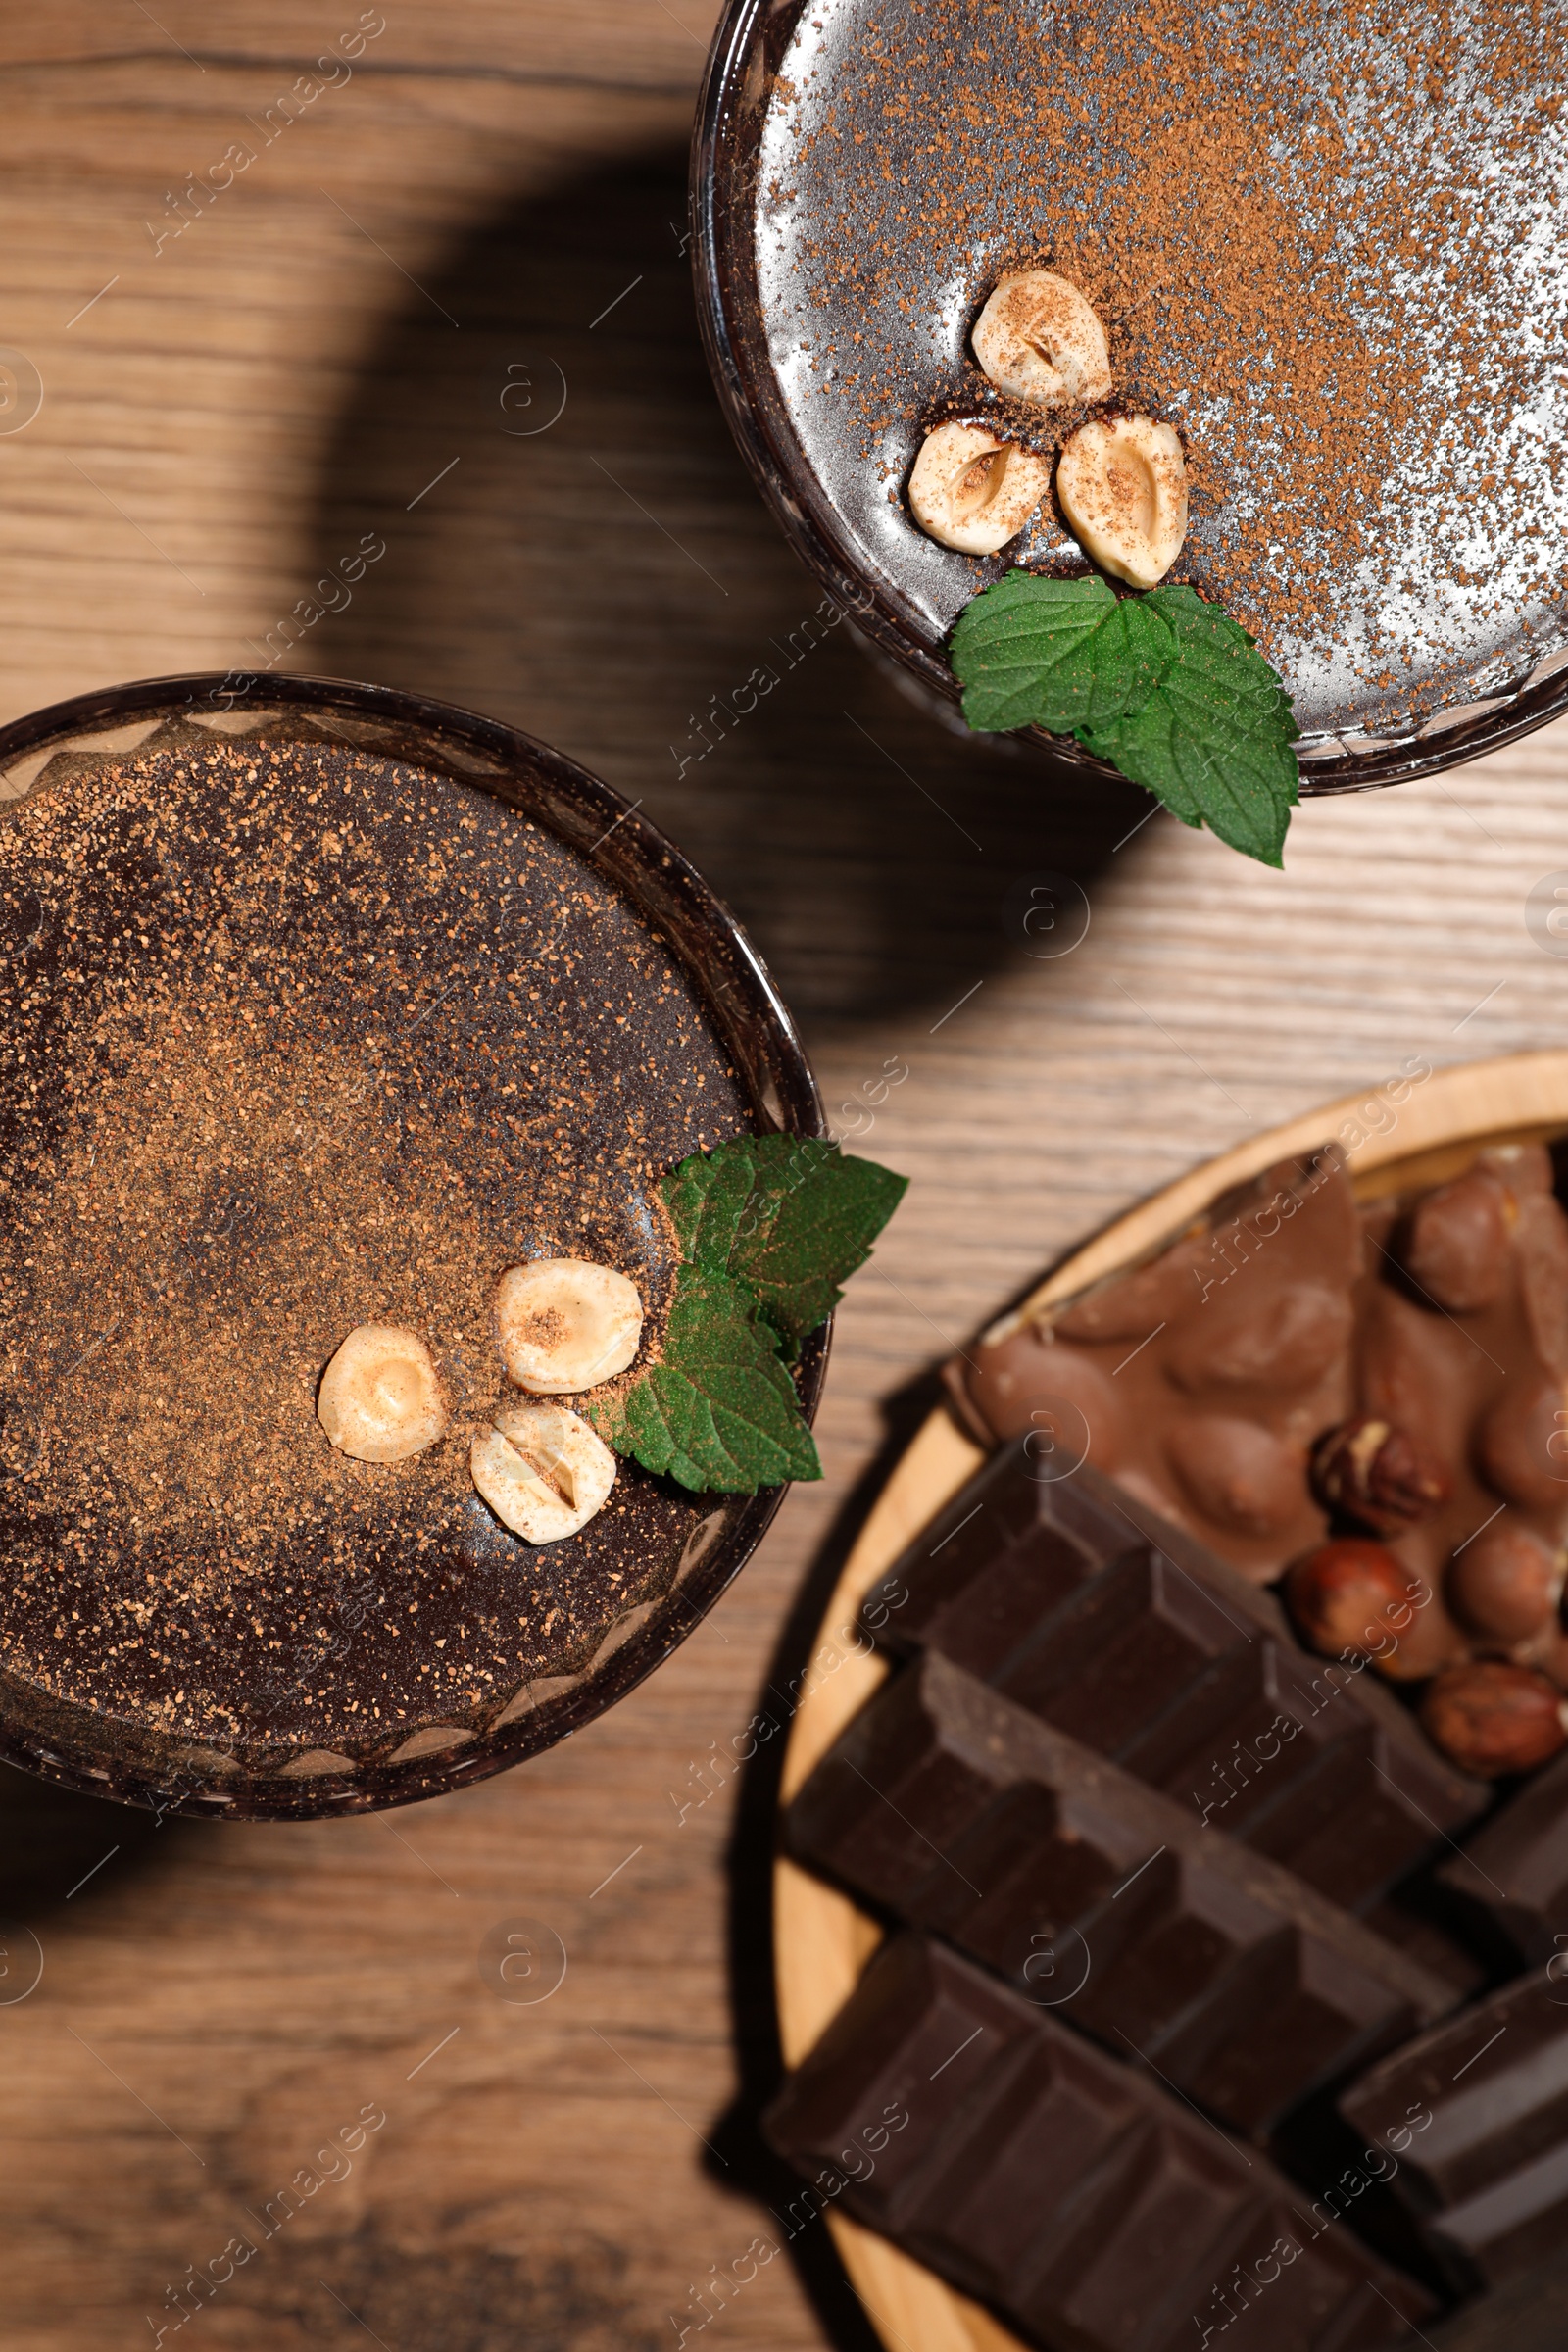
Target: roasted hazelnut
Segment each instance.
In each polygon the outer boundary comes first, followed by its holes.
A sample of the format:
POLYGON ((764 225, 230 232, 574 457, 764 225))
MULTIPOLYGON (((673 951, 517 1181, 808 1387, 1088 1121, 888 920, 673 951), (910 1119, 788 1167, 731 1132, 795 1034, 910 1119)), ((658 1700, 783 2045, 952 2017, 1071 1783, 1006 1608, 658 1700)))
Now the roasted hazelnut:
POLYGON ((1221 1414, 1194 1415, 1178 1422, 1170 1432, 1165 1449, 1181 1491, 1200 1511, 1219 1526, 1242 1536, 1264 1539, 1289 1525, 1304 1503, 1302 1452, 1253 1421, 1221 1414))
POLYGON ((1496 1494, 1520 1507, 1559 1513, 1568 1505, 1568 1395, 1555 1379, 1546 1379, 1521 1394, 1521 1381, 1512 1380, 1482 1425, 1475 1442, 1475 1458, 1484 1478, 1496 1494))
POLYGON ((1048 492, 1051 473, 1046 460, 983 426, 954 421, 939 426, 924 440, 910 474, 907 496, 916 520, 928 535, 956 551, 976 555, 995 554, 1021 531, 1048 492))
POLYGON ((1285 1579, 1285 1595, 1292 1618, 1304 1642, 1324 1654, 1389 1652, 1408 1627, 1416 1610, 1431 1601, 1430 1588, 1384 1544, 1364 1538, 1338 1538, 1294 1562, 1285 1579))
POLYGON ((470 1448, 470 1475, 479 1494, 507 1527, 535 1545, 554 1543, 575 1533, 602 1509, 616 1479, 615 1456, 584 1419, 564 1405, 517 1403, 500 1411, 494 1423, 474 1437, 470 1448))
POLYGON ((1007 394, 1049 407, 1102 400, 1110 392, 1112 381, 1105 333, 1096 314, 1076 285, 1053 271, 1038 270, 1003 276, 985 305, 971 334, 975 355, 986 375, 1007 394))
POLYGON ((1446 1594, 1455 1616, 1479 1636, 1509 1644, 1529 1640, 1550 1620, 1557 1607, 1563 1585, 1563 1557, 1525 1527, 1511 1526, 1504 1519, 1472 1540, 1458 1553, 1447 1570, 1446 1594))
POLYGON ((1464 1770, 1488 1779, 1536 1770, 1568 1743, 1568 1704, 1561 1691, 1544 1675, 1523 1666, 1483 1659, 1449 1669, 1434 1679, 1421 1703, 1421 1721, 1433 1742, 1464 1770))
POLYGON ((1492 1304, 1501 1293, 1508 1266, 1512 1200, 1494 1177, 1480 1170, 1437 1189, 1417 1202, 1398 1241, 1397 1255, 1418 1291, 1430 1302, 1452 1313, 1476 1312, 1492 1304))
POLYGON ((638 1351, 643 1320, 642 1300, 635 1285, 624 1275, 601 1263, 571 1258, 539 1258, 507 1270, 498 1288, 495 1308, 498 1343, 509 1378, 519 1387, 541 1396, 580 1393, 627 1369, 638 1351))
POLYGON ((1110 574, 1144 590, 1154 587, 1175 563, 1185 539, 1188 519, 1188 479, 1180 439, 1171 425, 1144 416, 1128 416, 1084 424, 1063 446, 1056 473, 1057 496, 1070 530, 1090 559, 1110 574))
POLYGON ((352 1330, 327 1364, 318 1391, 318 1417, 332 1446, 351 1458, 383 1464, 401 1461, 423 1451, 439 1438, 447 1425, 447 1411, 433 1360, 423 1342, 412 1332, 397 1327, 370 1325, 352 1330))
POLYGON ((1419 1441, 1385 1419, 1363 1413, 1325 1434, 1313 1450, 1310 1473, 1313 1492, 1326 1510, 1349 1518, 1378 1535, 1391 1535, 1433 1516, 1447 1498, 1452 1486, 1442 1464, 1419 1441))

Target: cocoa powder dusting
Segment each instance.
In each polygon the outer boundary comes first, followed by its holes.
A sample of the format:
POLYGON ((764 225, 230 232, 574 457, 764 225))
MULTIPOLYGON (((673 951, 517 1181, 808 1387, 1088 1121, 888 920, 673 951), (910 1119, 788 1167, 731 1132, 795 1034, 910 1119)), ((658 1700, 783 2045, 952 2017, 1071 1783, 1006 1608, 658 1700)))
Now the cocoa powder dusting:
POLYGON ((583 1255, 617 1267, 639 1285, 657 1349, 676 1254, 654 1183, 678 1158, 752 1125, 743 1092, 687 978, 630 906, 561 843, 484 792, 336 745, 206 741, 44 779, 0 827, 0 928, 17 994, 0 1045, 0 1662, 6 1680, 160 1736, 236 1748, 383 1749, 421 1724, 487 1721, 525 1681, 580 1667, 628 1609, 667 1589, 692 1529, 712 1509, 623 1463, 608 1508, 574 1539, 536 1550, 503 1530, 471 1489, 467 1446, 506 1391, 492 1324, 493 1290, 506 1266, 535 1254, 583 1255), (333 1452, 314 1414, 319 1373, 350 1329, 365 1322, 406 1325, 431 1348, 454 1416, 444 1439, 403 1465, 364 1465, 333 1452))
POLYGON ((970 416, 1053 453, 1085 412, 1045 412, 1004 397, 979 373, 966 339, 980 306, 1004 271, 1047 265, 1086 293, 1108 332, 1117 408, 1144 410, 1178 426, 1192 474, 1192 533, 1173 573, 1226 604, 1287 676, 1304 728, 1407 721, 1520 677, 1565 639, 1560 606, 1568 577, 1568 281, 1561 225, 1568 169, 1559 121, 1568 74, 1568 19, 1547 0, 1498 0, 1415 12, 1387 0, 1273 0, 1265 9, 1216 10, 1194 0, 996 7, 985 0, 834 0, 800 17, 762 138, 757 219, 759 270, 774 365, 807 457, 870 563, 890 574, 939 635, 977 587, 1014 563, 1081 569, 1058 513, 1048 513, 999 558, 977 563, 923 544, 904 506, 904 481, 922 433, 941 416, 970 416))

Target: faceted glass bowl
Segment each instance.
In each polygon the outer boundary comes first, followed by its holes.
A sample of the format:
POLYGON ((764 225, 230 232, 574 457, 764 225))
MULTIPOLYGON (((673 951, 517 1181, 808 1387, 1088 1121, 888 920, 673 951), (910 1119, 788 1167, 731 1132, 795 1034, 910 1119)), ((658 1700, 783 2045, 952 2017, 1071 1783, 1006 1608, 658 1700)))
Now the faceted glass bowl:
MULTIPOLYGON (((496 796, 571 849, 631 905, 683 967, 740 1078, 759 1130, 816 1136, 824 1131, 816 1086, 792 1019, 738 922, 674 847, 612 790, 558 753, 504 724, 423 698, 367 685, 232 672, 138 682, 74 699, 0 728, 0 820, 62 754, 82 764, 122 757, 155 737, 177 744, 184 729, 239 737, 273 726, 293 740, 314 738, 404 761, 496 796)), ((779 1488, 752 1495, 693 1496, 689 1523, 655 1578, 655 1595, 628 1609, 580 1667, 526 1684, 483 1713, 407 1727, 354 1756, 278 1743, 275 1759, 153 1735, 145 1725, 58 1700, 0 1660, 0 1758, 76 1789, 168 1811, 245 1819, 315 1818, 408 1803, 485 1778, 546 1748, 605 1712, 661 1663, 699 1623, 755 1549, 783 1496, 779 1488)), ((830 1338, 826 1327, 807 1341, 799 1370, 800 1400, 808 1419, 820 1394, 830 1338)))
MULTIPOLYGON (((958 691, 944 654, 945 628, 932 622, 933 600, 953 602, 952 567, 965 563, 925 541, 915 553, 893 545, 898 534, 868 530, 828 486, 835 428, 818 423, 824 465, 813 465, 780 380, 771 344, 794 351, 797 322, 776 311, 759 260, 759 224, 770 179, 765 137, 778 78, 799 72, 790 55, 804 22, 822 38, 813 51, 827 70, 825 105, 833 105, 834 75, 854 67, 857 15, 854 0, 827 10, 801 0, 730 0, 714 36, 694 133, 691 186, 697 305, 711 373, 732 431, 764 498, 796 551, 852 614, 857 628, 944 704, 956 704, 958 691)), ((1326 724, 1302 717, 1300 791, 1312 796, 1369 789, 1439 771, 1498 749, 1568 710, 1568 648, 1559 612, 1553 622, 1491 650, 1483 700, 1428 697, 1420 718, 1375 720, 1347 708, 1326 724)), ((833 233, 874 251, 875 220, 858 217, 855 165, 849 161, 832 183, 841 211, 833 233)), ((1055 760, 1108 776, 1114 772, 1070 737, 1028 732, 1055 760)), ((1441 549, 1420 562, 1423 594, 1448 584, 1441 549)), ((1125 30, 1108 0, 1084 0, 1082 15, 1105 7, 1104 38, 1113 50, 1125 30)), ((1527 207, 1532 191, 1502 187, 1493 192, 1501 207, 1527 207)), ((831 289, 808 287, 827 305, 812 327, 832 333, 831 289)), ((898 5, 878 18, 879 32, 898 45, 898 5)), ((1273 1, 1266 0, 1248 20, 1260 38, 1273 1)), ((930 159, 910 157, 909 183, 917 187, 930 159)), ((887 123, 884 144, 897 148, 899 125, 887 123)), ((918 439, 911 419, 906 468, 918 439)), ((851 418, 846 447, 859 432, 851 418)))

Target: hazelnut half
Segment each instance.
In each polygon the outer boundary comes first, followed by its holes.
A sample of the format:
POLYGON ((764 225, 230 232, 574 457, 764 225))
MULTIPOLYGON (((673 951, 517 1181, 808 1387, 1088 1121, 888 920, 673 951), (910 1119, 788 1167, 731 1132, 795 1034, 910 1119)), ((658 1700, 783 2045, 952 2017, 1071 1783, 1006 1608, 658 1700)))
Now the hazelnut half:
POLYGON ((533 1544, 552 1544, 575 1533, 601 1510, 615 1481, 615 1455, 580 1416, 564 1405, 517 1404, 499 1412, 494 1425, 477 1434, 470 1446, 470 1474, 478 1493, 507 1527, 533 1544))
POLYGON ((1363 1413, 1326 1433, 1314 1448, 1310 1473, 1313 1492, 1326 1509, 1345 1515, 1380 1535, 1394 1534, 1433 1516, 1448 1497, 1451 1484, 1440 1461, 1413 1438, 1385 1419, 1363 1413))
POLYGON ((1105 334, 1098 316, 1076 286, 1051 270, 1037 270, 1003 276, 987 301, 971 334, 975 355, 985 374, 1001 389, 1019 398, 1052 407, 1102 400, 1113 385, 1105 334))
POLYGON ((636 1286, 624 1275, 598 1262, 569 1258, 539 1258, 509 1269, 500 1280, 495 1302, 497 1337, 508 1376, 517 1386, 539 1395, 572 1394, 586 1390, 629 1367, 641 1342, 643 1307, 636 1286))
POLYGON ((335 1351, 319 1381, 317 1415, 332 1446, 352 1458, 377 1463, 399 1462, 424 1450, 442 1435, 449 1415, 429 1349, 416 1334, 396 1326, 368 1325, 355 1328, 335 1351))
POLYGON ((1102 569, 1142 589, 1155 586, 1175 562, 1185 540, 1188 514, 1187 475, 1181 443, 1172 426, 1142 416, 1087 423, 1071 436, 1062 450, 1056 473, 1057 496, 1068 524, 1083 550, 1102 569))
POLYGON ((977 555, 995 554, 1022 529, 1049 491, 1049 462, 982 426, 952 421, 936 428, 924 441, 909 477, 908 498, 915 518, 928 535, 960 552, 977 555))
POLYGON ((1517 1665, 1485 1659, 1449 1669, 1434 1679, 1422 1701, 1421 1720, 1431 1740, 1464 1770, 1490 1779, 1537 1769, 1568 1743, 1568 1705, 1560 1690, 1542 1673, 1517 1665))

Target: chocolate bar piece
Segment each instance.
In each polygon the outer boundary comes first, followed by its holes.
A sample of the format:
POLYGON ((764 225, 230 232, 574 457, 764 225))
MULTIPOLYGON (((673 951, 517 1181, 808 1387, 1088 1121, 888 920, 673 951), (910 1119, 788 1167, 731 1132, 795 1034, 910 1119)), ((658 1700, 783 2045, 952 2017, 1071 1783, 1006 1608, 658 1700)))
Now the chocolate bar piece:
POLYGON ((1432 2310, 1424 2291, 1378 2260, 1255 2155, 1246 2156, 1188 2108, 961 1958, 921 1936, 904 1933, 877 1953, 851 1998, 770 2109, 764 2127, 775 2149, 815 2183, 804 2199, 842 2206, 1053 2352, 1200 2352, 1211 2339, 1226 2352, 1363 2352, 1411 2341, 1410 2328, 1432 2310))
POLYGON ((933 1648, 1103 1754, 1349 1909, 1370 1906, 1488 1803, 1488 1789, 1447 1765, 1375 1678, 1308 1658, 1295 1642, 1274 1600, 1086 1464, 1068 1478, 1039 1479, 1026 1440, 996 1456, 898 1563, 873 1596, 872 1616, 896 1649, 933 1648))
POLYGON ((942 1935, 1122 2056, 1133 2056, 1215 2117, 1261 2141, 1300 2099, 1452 2009, 1454 1991, 1276 1864, 1240 1846, 1179 1805, 938 1656, 926 1655, 884 1688, 818 1766, 789 1810, 787 1836, 794 1854, 909 1922, 942 1935))
POLYGON ((1357 1204, 1343 1161, 1333 1150, 1280 1164, 1214 1205, 1155 1256, 1062 1301, 1009 1314, 946 1368, 955 1411, 985 1444, 1036 1433, 1043 1445, 1073 1429, 1093 1464, 1148 1495, 1255 1584, 1266 1585, 1345 1521, 1385 1537, 1428 1596, 1399 1638, 1405 1673, 1415 1677, 1531 1637, 1533 1661, 1568 1689, 1568 1637, 1555 1623, 1550 1568, 1568 1524, 1557 1417, 1568 1368, 1568 1227, 1544 1147, 1489 1149, 1443 1185, 1357 1204), (1422 1477, 1363 1490, 1356 1475, 1308 1475, 1308 1448, 1366 1420, 1379 1422, 1393 1459, 1422 1457, 1422 1477))
POLYGON ((1390 2185, 1421 2219, 1422 2235, 1460 2291, 1502 2280, 1555 2250, 1568 2232, 1568 1985, 1537 1974, 1508 1986, 1382 2062, 1340 2099, 1341 2113, 1368 2142, 1381 2141, 1399 2155, 1400 2169, 1390 2185))
POLYGON ((1466 1903, 1484 1909, 1527 1962, 1568 1973, 1568 1758, 1566 1754, 1529 1782, 1467 1842, 1465 1851, 1439 1870, 1439 1879, 1466 1903))
POLYGON ((1352 1398, 1353 1296, 1365 1259, 1356 1206, 1342 1155, 1332 1148, 1278 1164, 1214 1205, 1206 1217, 1154 1258, 1035 1317, 1007 1316, 953 1366, 949 1381, 962 1417, 991 1440, 1010 1440, 1066 1413, 1087 1428, 1093 1463, 1169 1500, 1211 1545, 1256 1582, 1267 1583, 1297 1554, 1322 1541, 1328 1524, 1308 1486, 1303 1444, 1344 1419, 1352 1398))
POLYGON ((1561 2352, 1568 2341, 1568 2249, 1471 2303, 1430 2334, 1432 2352, 1561 2352))

